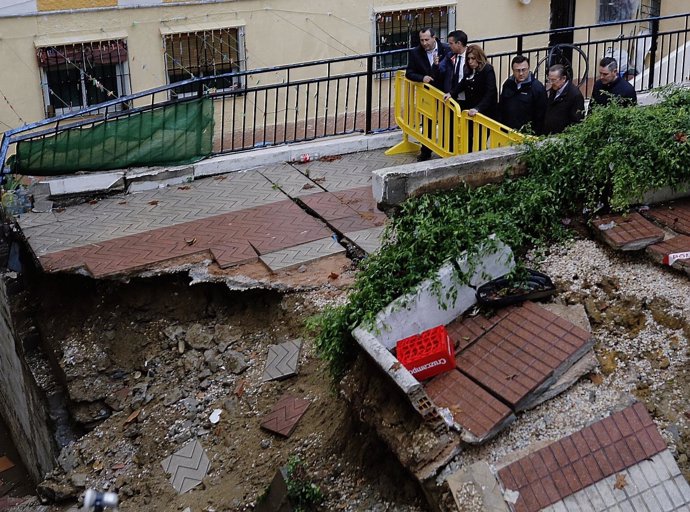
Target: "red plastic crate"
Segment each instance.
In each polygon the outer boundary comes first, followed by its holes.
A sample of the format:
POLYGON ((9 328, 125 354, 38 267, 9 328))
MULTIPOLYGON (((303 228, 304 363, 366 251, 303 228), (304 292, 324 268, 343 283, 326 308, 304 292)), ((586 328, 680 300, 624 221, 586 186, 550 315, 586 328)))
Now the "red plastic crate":
POLYGON ((455 367, 455 357, 453 345, 445 327, 441 325, 418 334, 398 341, 396 347, 397 360, 418 380, 425 380, 444 372, 451 370, 455 367))

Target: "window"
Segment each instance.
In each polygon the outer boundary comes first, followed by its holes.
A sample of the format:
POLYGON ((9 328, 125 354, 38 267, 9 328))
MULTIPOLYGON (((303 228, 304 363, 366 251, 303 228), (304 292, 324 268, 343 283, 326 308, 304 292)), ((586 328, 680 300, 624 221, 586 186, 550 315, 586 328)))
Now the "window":
MULTIPOLYGON (((164 36, 166 66, 169 84, 192 78, 212 76, 233 72, 241 71, 243 67, 243 54, 240 43, 240 29, 227 29, 207 30, 191 33, 171 34, 164 36)), ((204 83, 205 88, 224 91, 241 88, 241 80, 237 77, 216 79, 204 83)), ((192 84, 175 89, 175 95, 184 96, 198 93, 198 86, 192 84)))
MULTIPOLYGON (((384 12, 376 13, 375 23, 376 53, 414 47, 419 45, 419 29, 426 27, 433 28, 438 38, 445 42, 448 33, 455 29, 455 7, 445 6, 384 12)), ((382 68, 403 66, 407 64, 407 53, 402 52, 398 54, 380 56, 377 64, 378 68, 382 68)))
MULTIPOLYGON (((599 0, 599 23, 631 20, 639 18, 641 0, 599 0)), ((644 3, 649 3, 650 0, 648 0, 644 3)))
POLYGON ((41 70, 42 84, 46 117, 50 117, 101 103, 127 94, 131 91, 127 61, 127 45, 125 40, 111 40, 37 48, 37 58, 41 70))

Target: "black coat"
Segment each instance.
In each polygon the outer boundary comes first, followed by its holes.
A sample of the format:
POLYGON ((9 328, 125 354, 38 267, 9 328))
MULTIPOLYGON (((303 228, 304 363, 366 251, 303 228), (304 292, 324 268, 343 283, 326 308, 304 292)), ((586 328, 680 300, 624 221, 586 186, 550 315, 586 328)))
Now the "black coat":
MULTIPOLYGON (((408 63, 405 76, 410 80, 417 82, 423 82, 424 76, 430 76, 434 79, 430 85, 442 90, 444 81, 439 64, 430 65, 426 52, 420 45, 410 50, 408 58, 408 63)), ((437 44, 439 63, 442 62, 446 55, 451 53, 450 47, 446 44, 442 43, 437 40, 437 44)))
POLYGON ((496 118, 497 95, 496 76, 493 68, 491 64, 487 63, 481 70, 475 71, 472 75, 472 70, 466 69, 468 72, 459 83, 453 85, 450 93, 453 98, 456 98, 460 92, 465 92, 465 100, 459 101, 463 110, 472 109, 477 109, 480 113, 492 118, 496 118))
POLYGON ((584 115, 584 97, 577 87, 569 80, 563 93, 559 97, 554 99, 551 93, 556 91, 549 91, 547 98, 547 106, 544 121, 543 134, 554 134, 561 133, 565 128, 582 120, 584 115))
POLYGON ((546 109, 547 97, 544 85, 530 73, 528 79, 519 87, 513 76, 504 82, 500 96, 498 109, 499 113, 499 121, 511 128, 518 130, 529 124, 535 134, 541 134, 543 129, 543 122, 546 109))
POLYGON ((637 105, 637 100, 636 91, 632 85, 622 78, 618 77, 611 83, 607 84, 603 84, 601 80, 597 80, 594 85, 592 92, 590 104, 590 109, 595 105, 607 105, 613 95, 623 99, 622 105, 637 105))

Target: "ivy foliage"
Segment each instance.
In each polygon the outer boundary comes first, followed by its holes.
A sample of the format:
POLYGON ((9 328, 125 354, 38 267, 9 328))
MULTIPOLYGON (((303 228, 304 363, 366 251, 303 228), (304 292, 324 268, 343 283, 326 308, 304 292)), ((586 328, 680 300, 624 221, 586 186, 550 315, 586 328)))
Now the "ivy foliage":
POLYGON ((426 195, 406 201, 392 218, 384 234, 384 243, 379 251, 363 261, 347 303, 341 306, 328 308, 310 323, 317 332, 316 346, 321 356, 329 361, 332 375, 338 381, 354 356, 354 344, 350 332, 359 325, 371 326, 377 312, 398 297, 410 291, 423 280, 433 276, 440 266, 467 250, 469 262, 478 257, 476 251, 492 233, 513 249, 541 246, 568 236, 561 219, 606 205, 616 211, 622 211, 641 199, 645 191, 669 185, 675 189, 690 181, 690 144, 686 135, 690 133, 690 91, 682 89, 660 91, 662 101, 654 106, 626 108, 611 102, 608 106, 597 108, 581 123, 570 127, 562 134, 554 138, 528 143, 521 160, 527 169, 527 175, 519 178, 507 178, 501 183, 471 189, 465 186, 449 192, 426 195))

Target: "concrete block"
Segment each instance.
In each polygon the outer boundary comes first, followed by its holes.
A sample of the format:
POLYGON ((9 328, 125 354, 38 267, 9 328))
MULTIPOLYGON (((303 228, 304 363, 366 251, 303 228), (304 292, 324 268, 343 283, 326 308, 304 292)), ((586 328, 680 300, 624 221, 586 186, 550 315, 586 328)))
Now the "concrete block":
POLYGON ((50 194, 52 197, 56 196, 73 195, 97 192, 103 192, 124 191, 125 186, 124 179, 125 171, 115 171, 117 172, 97 173, 54 178, 46 180, 50 187, 50 194))
POLYGON ((519 146, 493 149, 444 159, 437 159, 376 170, 372 174, 372 187, 374 198, 379 205, 385 207, 398 205, 410 197, 418 196, 426 193, 453 189, 464 182, 473 187, 502 181, 506 173, 516 175, 523 173, 522 167, 518 165, 517 158, 524 150, 519 146))
POLYGON ((127 185, 127 192, 132 193, 155 189, 185 183, 193 180, 193 166, 180 166, 176 167, 156 167, 138 168, 127 171, 125 178, 127 185))
MULTIPOLYGON (((375 327, 372 331, 381 344, 391 351, 399 340, 439 325, 446 325, 459 316, 476 303, 476 290, 472 286, 458 284, 455 268, 451 263, 447 263, 437 273, 437 281, 429 279, 421 283, 416 290, 394 301, 376 316, 375 327)), ((473 286, 478 286, 487 281, 506 274, 515 266, 511 248, 497 240, 495 248, 486 247, 480 263, 476 267, 470 281, 473 286)), ((470 269, 465 255, 456 260, 459 267, 464 270, 470 269)))
POLYGON ((644 195, 640 203, 645 204, 652 204, 690 197, 690 182, 686 182, 686 183, 679 185, 675 190, 670 187, 661 187, 663 188, 647 191, 644 195))
POLYGON ((510 508, 504 500, 499 484, 489 465, 484 461, 479 461, 450 475, 446 480, 459 510, 479 510, 495 512, 509 512, 510 508), (466 507, 470 501, 477 507, 466 507))
POLYGON ((333 137, 323 140, 270 147, 264 147, 259 150, 254 150, 219 156, 200 161, 194 164, 194 177, 208 176, 246 170, 261 166, 287 162, 298 161, 303 154, 316 155, 320 157, 339 155, 389 147, 395 144, 400 137, 400 132, 396 132, 367 135, 351 135, 339 137, 333 137))

